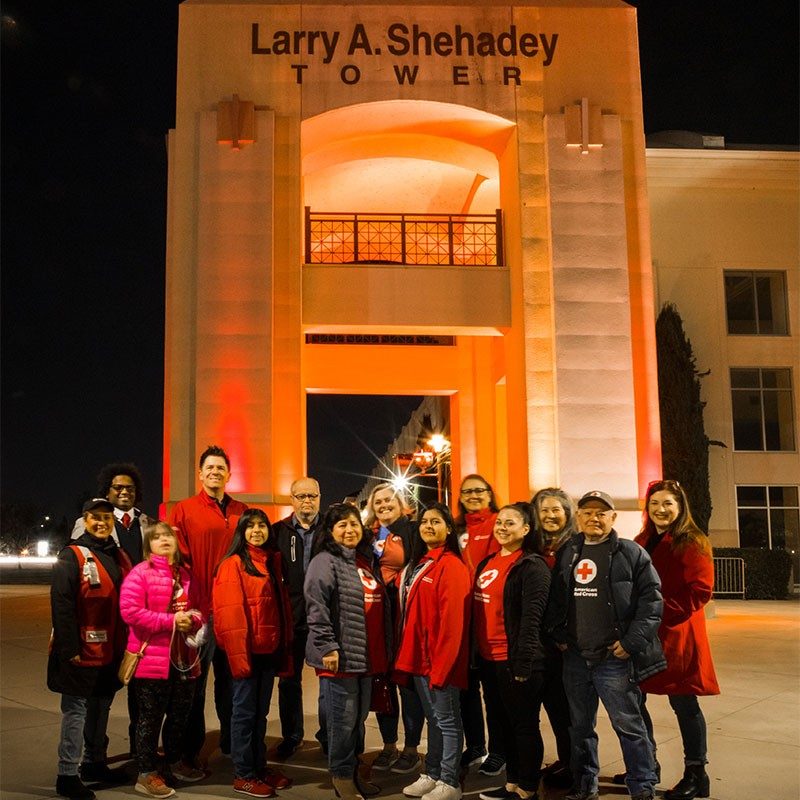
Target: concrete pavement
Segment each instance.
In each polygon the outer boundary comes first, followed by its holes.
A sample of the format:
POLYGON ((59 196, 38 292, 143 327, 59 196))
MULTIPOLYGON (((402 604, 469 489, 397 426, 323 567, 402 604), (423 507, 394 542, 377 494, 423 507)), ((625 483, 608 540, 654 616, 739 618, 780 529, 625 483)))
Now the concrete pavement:
MULTIPOLYGON (((700 700, 708 721, 711 795, 714 800, 797 800, 800 793, 800 604, 796 601, 717 601, 716 615, 708 624, 722 695, 700 700)), ((0 795, 3 800, 30 800, 55 797, 56 752, 60 722, 59 697, 45 687, 46 648, 50 629, 48 586, 4 585, 0 587, 0 795)), ((306 746, 284 767, 296 785, 281 793, 285 800, 333 800, 324 757, 312 737, 316 727, 315 715, 306 714, 306 746)), ((682 750, 676 720, 664 697, 651 696, 647 703, 654 721, 663 778, 662 789, 671 787, 682 774, 682 750)), ((178 798, 231 798, 231 761, 214 748, 216 737, 212 732, 208 742, 211 776, 201 783, 179 789, 178 798)), ((607 778, 623 769, 619 746, 601 706, 599 721, 601 775, 607 778)), ((128 752, 126 707, 124 690, 115 699, 109 724, 110 754, 128 752)), ((400 800, 402 787, 411 781, 408 776, 376 774, 372 777, 384 788, 381 798, 400 800)), ((484 778, 473 772, 468 779, 465 797, 475 800, 480 790, 499 783, 498 779, 484 778)), ((140 797, 131 785, 97 792, 100 800, 140 797)), ((307 708, 316 712, 316 678, 308 668, 305 677, 307 708)), ((374 752, 381 744, 373 714, 368 721, 367 748, 374 752)), ((546 763, 555 759, 554 742, 543 713, 546 763)), ((277 699, 274 694, 268 734, 272 740, 278 734, 277 699)), ((601 782, 601 796, 626 797, 625 789, 601 782)), ((207 720, 215 720, 210 691, 207 720)), ((542 800, 564 796, 557 793, 541 795, 542 800)))

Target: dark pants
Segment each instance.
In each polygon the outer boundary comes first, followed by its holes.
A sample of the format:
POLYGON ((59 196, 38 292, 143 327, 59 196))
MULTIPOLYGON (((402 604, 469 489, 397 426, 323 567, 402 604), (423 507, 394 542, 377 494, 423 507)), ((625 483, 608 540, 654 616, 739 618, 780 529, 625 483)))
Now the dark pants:
POLYGON ((129 719, 129 725, 128 729, 129 739, 129 749, 132 756, 137 754, 136 732, 139 715, 139 711, 135 686, 137 678, 133 678, 127 686, 127 704, 129 719))
POLYGON ((265 740, 267 725, 267 717, 276 673, 277 663, 274 656, 251 655, 251 676, 246 678, 232 680, 232 696, 233 702, 231 728, 231 750, 236 778, 256 778, 261 770, 266 766, 266 753, 265 740))
POLYGON ((404 732, 404 747, 415 748, 419 745, 425 720, 425 713, 419 697, 412 687, 401 686, 393 687, 396 691, 399 687, 400 697, 400 715, 385 714, 376 712, 376 717, 384 744, 396 744, 398 740, 399 717, 402 716, 404 732))
POLYGON ((214 673, 214 700, 220 727, 220 748, 225 752, 230 752, 230 725, 232 708, 231 691, 231 675, 226 655, 223 650, 217 647, 213 635, 213 621, 209 618, 209 627, 210 639, 201 660, 201 675, 196 679, 197 685, 192 707, 184 736, 183 748, 187 757, 193 760, 199 755, 205 741, 206 726, 205 719, 205 703, 208 674, 213 663, 214 673))
MULTIPOLYGON (((486 749, 486 739, 486 731, 484 723, 483 704, 481 698, 481 679, 478 669, 470 669, 468 673, 468 688, 461 692, 460 698, 462 719, 464 728, 465 746, 469 748, 486 749)), ((486 725, 488 729, 488 751, 501 757, 505 757, 502 732, 502 725, 494 710, 487 707, 486 714, 486 725)))
POLYGON ((327 723, 329 770, 334 778, 353 778, 357 764, 357 757, 364 751, 365 721, 369 713, 372 679, 370 675, 348 678, 338 678, 320 677, 321 695, 327 723))
POLYGON ((278 691, 278 699, 282 738, 298 742, 304 741, 304 722, 302 680, 307 635, 307 631, 301 632, 295 631, 293 642, 292 661, 292 675, 279 678, 278 691))
POLYGON ((171 667, 168 679, 151 679, 141 678, 135 680, 135 691, 139 716, 136 732, 136 747, 139 771, 142 775, 157 770, 157 751, 159 735, 163 726, 163 741, 165 757, 168 764, 175 763, 186 755, 181 750, 184 730, 190 714, 196 689, 197 679, 184 679, 171 667))
POLYGON ((487 713, 499 720, 501 740, 506 761, 506 774, 508 783, 517 784, 525 791, 536 792, 539 783, 544 750, 539 724, 544 678, 544 672, 534 672, 531 678, 523 682, 515 681, 509 670, 507 661, 495 662, 487 661, 481 658, 479 662, 487 713))
MULTIPOLYGON (((668 695, 668 701, 676 716, 680 731, 683 745, 685 765, 706 765, 707 761, 707 734, 706 723, 696 695, 668 695)), ((641 708, 642 714, 654 754, 656 749, 652 720, 646 707, 646 695, 643 694, 641 708)))
POLYGON ((549 654, 546 663, 542 696, 542 702, 555 738, 558 759, 565 767, 569 767, 571 750, 569 730, 570 724, 569 703, 563 686, 563 658, 561 652, 554 654, 549 654))

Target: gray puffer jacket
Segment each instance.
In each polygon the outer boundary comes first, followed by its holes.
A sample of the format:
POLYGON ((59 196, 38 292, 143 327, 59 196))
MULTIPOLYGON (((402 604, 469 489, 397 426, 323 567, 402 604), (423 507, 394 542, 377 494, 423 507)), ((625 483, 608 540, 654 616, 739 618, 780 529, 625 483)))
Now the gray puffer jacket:
MULTIPOLYGON (((335 650, 339 651, 339 672, 356 673, 367 673, 371 671, 368 651, 363 588, 356 561, 357 551, 342 547, 336 555, 325 550, 311 558, 305 579, 304 590, 309 633, 306 646, 306 661, 313 667, 323 669, 322 658, 335 650)), ((391 629, 390 622, 387 618, 384 625, 388 635, 391 629)), ((376 569, 373 574, 380 581, 380 571, 376 569)), ((384 609, 388 616, 388 602, 384 602, 384 609)))

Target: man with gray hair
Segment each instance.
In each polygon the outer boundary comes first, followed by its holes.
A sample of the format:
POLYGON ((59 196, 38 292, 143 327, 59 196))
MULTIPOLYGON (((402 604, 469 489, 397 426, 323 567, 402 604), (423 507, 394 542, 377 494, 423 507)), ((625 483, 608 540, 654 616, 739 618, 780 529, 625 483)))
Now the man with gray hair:
MULTIPOLYGON (((303 585, 312 550, 320 525, 320 490, 318 482, 313 478, 305 476, 294 481, 290 488, 293 513, 274 525, 274 534, 284 560, 284 575, 287 583, 292 609, 294 628, 293 655, 293 670, 291 675, 280 679, 278 688, 282 741, 274 748, 273 755, 276 759, 284 760, 288 758, 302 746, 304 738, 303 715, 302 676, 308 632, 303 585)), ((317 735, 324 747, 322 728, 317 735)))

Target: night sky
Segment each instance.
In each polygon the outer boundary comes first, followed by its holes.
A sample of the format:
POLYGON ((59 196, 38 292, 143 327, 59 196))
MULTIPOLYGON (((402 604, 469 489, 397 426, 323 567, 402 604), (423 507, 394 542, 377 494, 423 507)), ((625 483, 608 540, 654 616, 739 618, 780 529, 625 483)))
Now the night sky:
MULTIPOLYGON (((81 497, 93 490, 95 474, 106 461, 133 460, 145 475, 145 509, 154 511, 160 499, 162 430, 166 163, 165 134, 174 125, 177 3, 168 1, 42 2, 23 0, 2 4, 2 287, 1 480, 3 503, 31 503, 48 514, 73 516, 81 497)), ((724 135, 728 144, 798 145, 798 11, 796 3, 642 1, 631 4, 638 7, 646 132, 681 129, 724 135)), ((324 443, 312 457, 321 470, 338 458, 345 473, 368 472, 375 462, 371 450, 381 453, 407 420, 409 398, 372 406, 371 424, 366 428, 364 402, 319 401, 310 425, 329 431, 324 443), (329 432, 335 426, 343 431, 341 438, 329 432)), ((325 501, 335 500, 361 482, 347 473, 336 485, 330 477, 325 501)))

